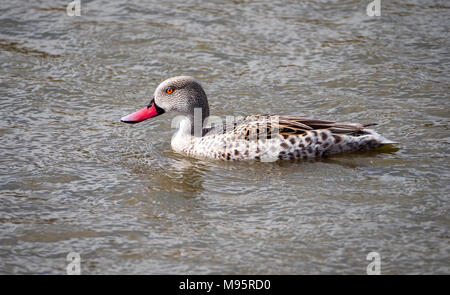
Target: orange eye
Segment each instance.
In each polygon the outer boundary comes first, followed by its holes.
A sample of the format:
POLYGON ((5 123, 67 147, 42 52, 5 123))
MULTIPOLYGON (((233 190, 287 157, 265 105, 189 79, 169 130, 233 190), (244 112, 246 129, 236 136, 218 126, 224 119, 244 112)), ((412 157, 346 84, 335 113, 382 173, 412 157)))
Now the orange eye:
POLYGON ((172 88, 168 88, 166 91, 166 93, 171 94, 173 93, 173 89, 172 88))

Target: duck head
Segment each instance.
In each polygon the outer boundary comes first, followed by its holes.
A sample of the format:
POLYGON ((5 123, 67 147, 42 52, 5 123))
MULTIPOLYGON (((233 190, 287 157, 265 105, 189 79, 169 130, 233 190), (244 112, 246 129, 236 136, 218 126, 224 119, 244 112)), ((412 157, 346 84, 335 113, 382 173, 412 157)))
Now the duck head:
POLYGON ((201 85, 193 78, 189 76, 176 76, 168 79, 162 82, 156 89, 152 99, 148 105, 142 109, 121 118, 121 121, 127 123, 136 123, 141 122, 150 118, 158 116, 166 112, 174 111, 186 116, 190 119, 193 119, 195 109, 199 107, 202 111, 202 123, 209 115, 209 107, 206 95, 201 85))

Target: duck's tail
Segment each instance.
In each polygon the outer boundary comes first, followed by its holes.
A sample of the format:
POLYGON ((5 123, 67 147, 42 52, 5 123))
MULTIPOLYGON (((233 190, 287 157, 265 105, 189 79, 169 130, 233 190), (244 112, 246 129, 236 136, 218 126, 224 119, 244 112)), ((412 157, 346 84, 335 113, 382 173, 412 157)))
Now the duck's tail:
POLYGON ((393 141, 386 138, 378 134, 377 133, 378 137, 378 138, 375 139, 379 142, 380 145, 390 145, 399 144, 399 142, 393 141))
POLYGON ((383 145, 392 145, 399 144, 399 142, 388 140, 390 139, 383 138, 383 139, 380 143, 383 145))
MULTIPOLYGON (((380 145, 390 145, 399 144, 399 142, 393 141, 386 138, 382 136, 376 132, 370 129, 364 129, 364 131, 370 134, 373 140, 374 140, 380 145)), ((373 123, 369 125, 375 125, 377 124, 373 123)), ((365 126, 367 126, 366 124, 365 126)))

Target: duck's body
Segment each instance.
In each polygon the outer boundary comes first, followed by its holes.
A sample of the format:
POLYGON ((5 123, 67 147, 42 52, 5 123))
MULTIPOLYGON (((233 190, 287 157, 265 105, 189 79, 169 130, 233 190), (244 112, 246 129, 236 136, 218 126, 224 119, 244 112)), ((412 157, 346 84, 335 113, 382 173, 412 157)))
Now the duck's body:
POLYGON ((174 151, 193 157, 208 158, 224 160, 252 160, 271 161, 281 159, 293 159, 300 158, 304 159, 325 156, 338 153, 368 150, 393 143, 371 130, 360 124, 338 123, 301 118, 271 115, 254 115, 245 117, 233 127, 226 131, 212 129, 201 137, 192 136, 187 128, 180 128, 173 138, 171 144, 174 151), (274 126, 278 120, 279 132, 266 133, 268 129, 273 131, 274 126), (308 126, 300 129, 296 123, 300 123, 308 126))
POLYGON ((257 115, 235 118, 225 124, 218 124, 216 119, 212 127, 206 127, 206 120, 209 116, 209 108, 207 100, 202 88, 193 78, 184 76, 169 79, 165 81, 156 89, 154 98, 148 107, 122 118, 122 122, 135 123, 159 115, 169 110, 175 110, 184 114, 185 118, 179 121, 179 127, 171 142, 172 149, 187 156, 225 160, 251 160, 272 161, 280 159, 313 158, 344 152, 350 152, 367 150, 394 143, 365 127, 376 124, 342 123, 290 116, 266 115, 257 115), (194 130, 195 121, 199 122, 199 130, 194 130), (194 118, 194 109, 200 110, 199 115, 194 118))

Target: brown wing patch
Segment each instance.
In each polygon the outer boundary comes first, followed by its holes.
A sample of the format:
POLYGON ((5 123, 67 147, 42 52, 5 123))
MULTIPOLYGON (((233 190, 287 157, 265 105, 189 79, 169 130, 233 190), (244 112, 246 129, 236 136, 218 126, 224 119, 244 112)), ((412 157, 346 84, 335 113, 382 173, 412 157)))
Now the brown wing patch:
POLYGON ((333 134, 342 134, 355 135, 355 136, 367 134, 363 129, 368 126, 377 125, 374 123, 365 124, 355 123, 342 123, 330 121, 320 120, 309 118, 281 115, 283 116, 278 116, 280 124, 280 134, 285 135, 292 135, 305 134, 306 131, 313 130, 326 129, 330 130, 333 134))
POLYGON ((278 133, 278 124, 274 124, 270 119, 270 117, 261 115, 252 116, 244 117, 242 121, 237 124, 232 131, 228 130, 226 131, 235 133, 238 138, 244 139, 249 141, 252 140, 258 140, 271 139, 274 134, 278 133))
MULTIPOLYGON (((377 125, 373 123, 368 124, 352 123, 343 123, 300 117, 281 115, 256 115, 241 117, 224 129, 224 133, 233 133, 238 139, 253 140, 271 139, 277 133, 281 135, 286 139, 290 136, 306 135, 308 131, 312 131, 322 129, 326 129, 332 132, 333 135, 349 135, 358 136, 368 134, 363 129, 368 126, 377 125)), ((321 135, 325 137, 322 139, 326 141, 327 135, 321 135)))

